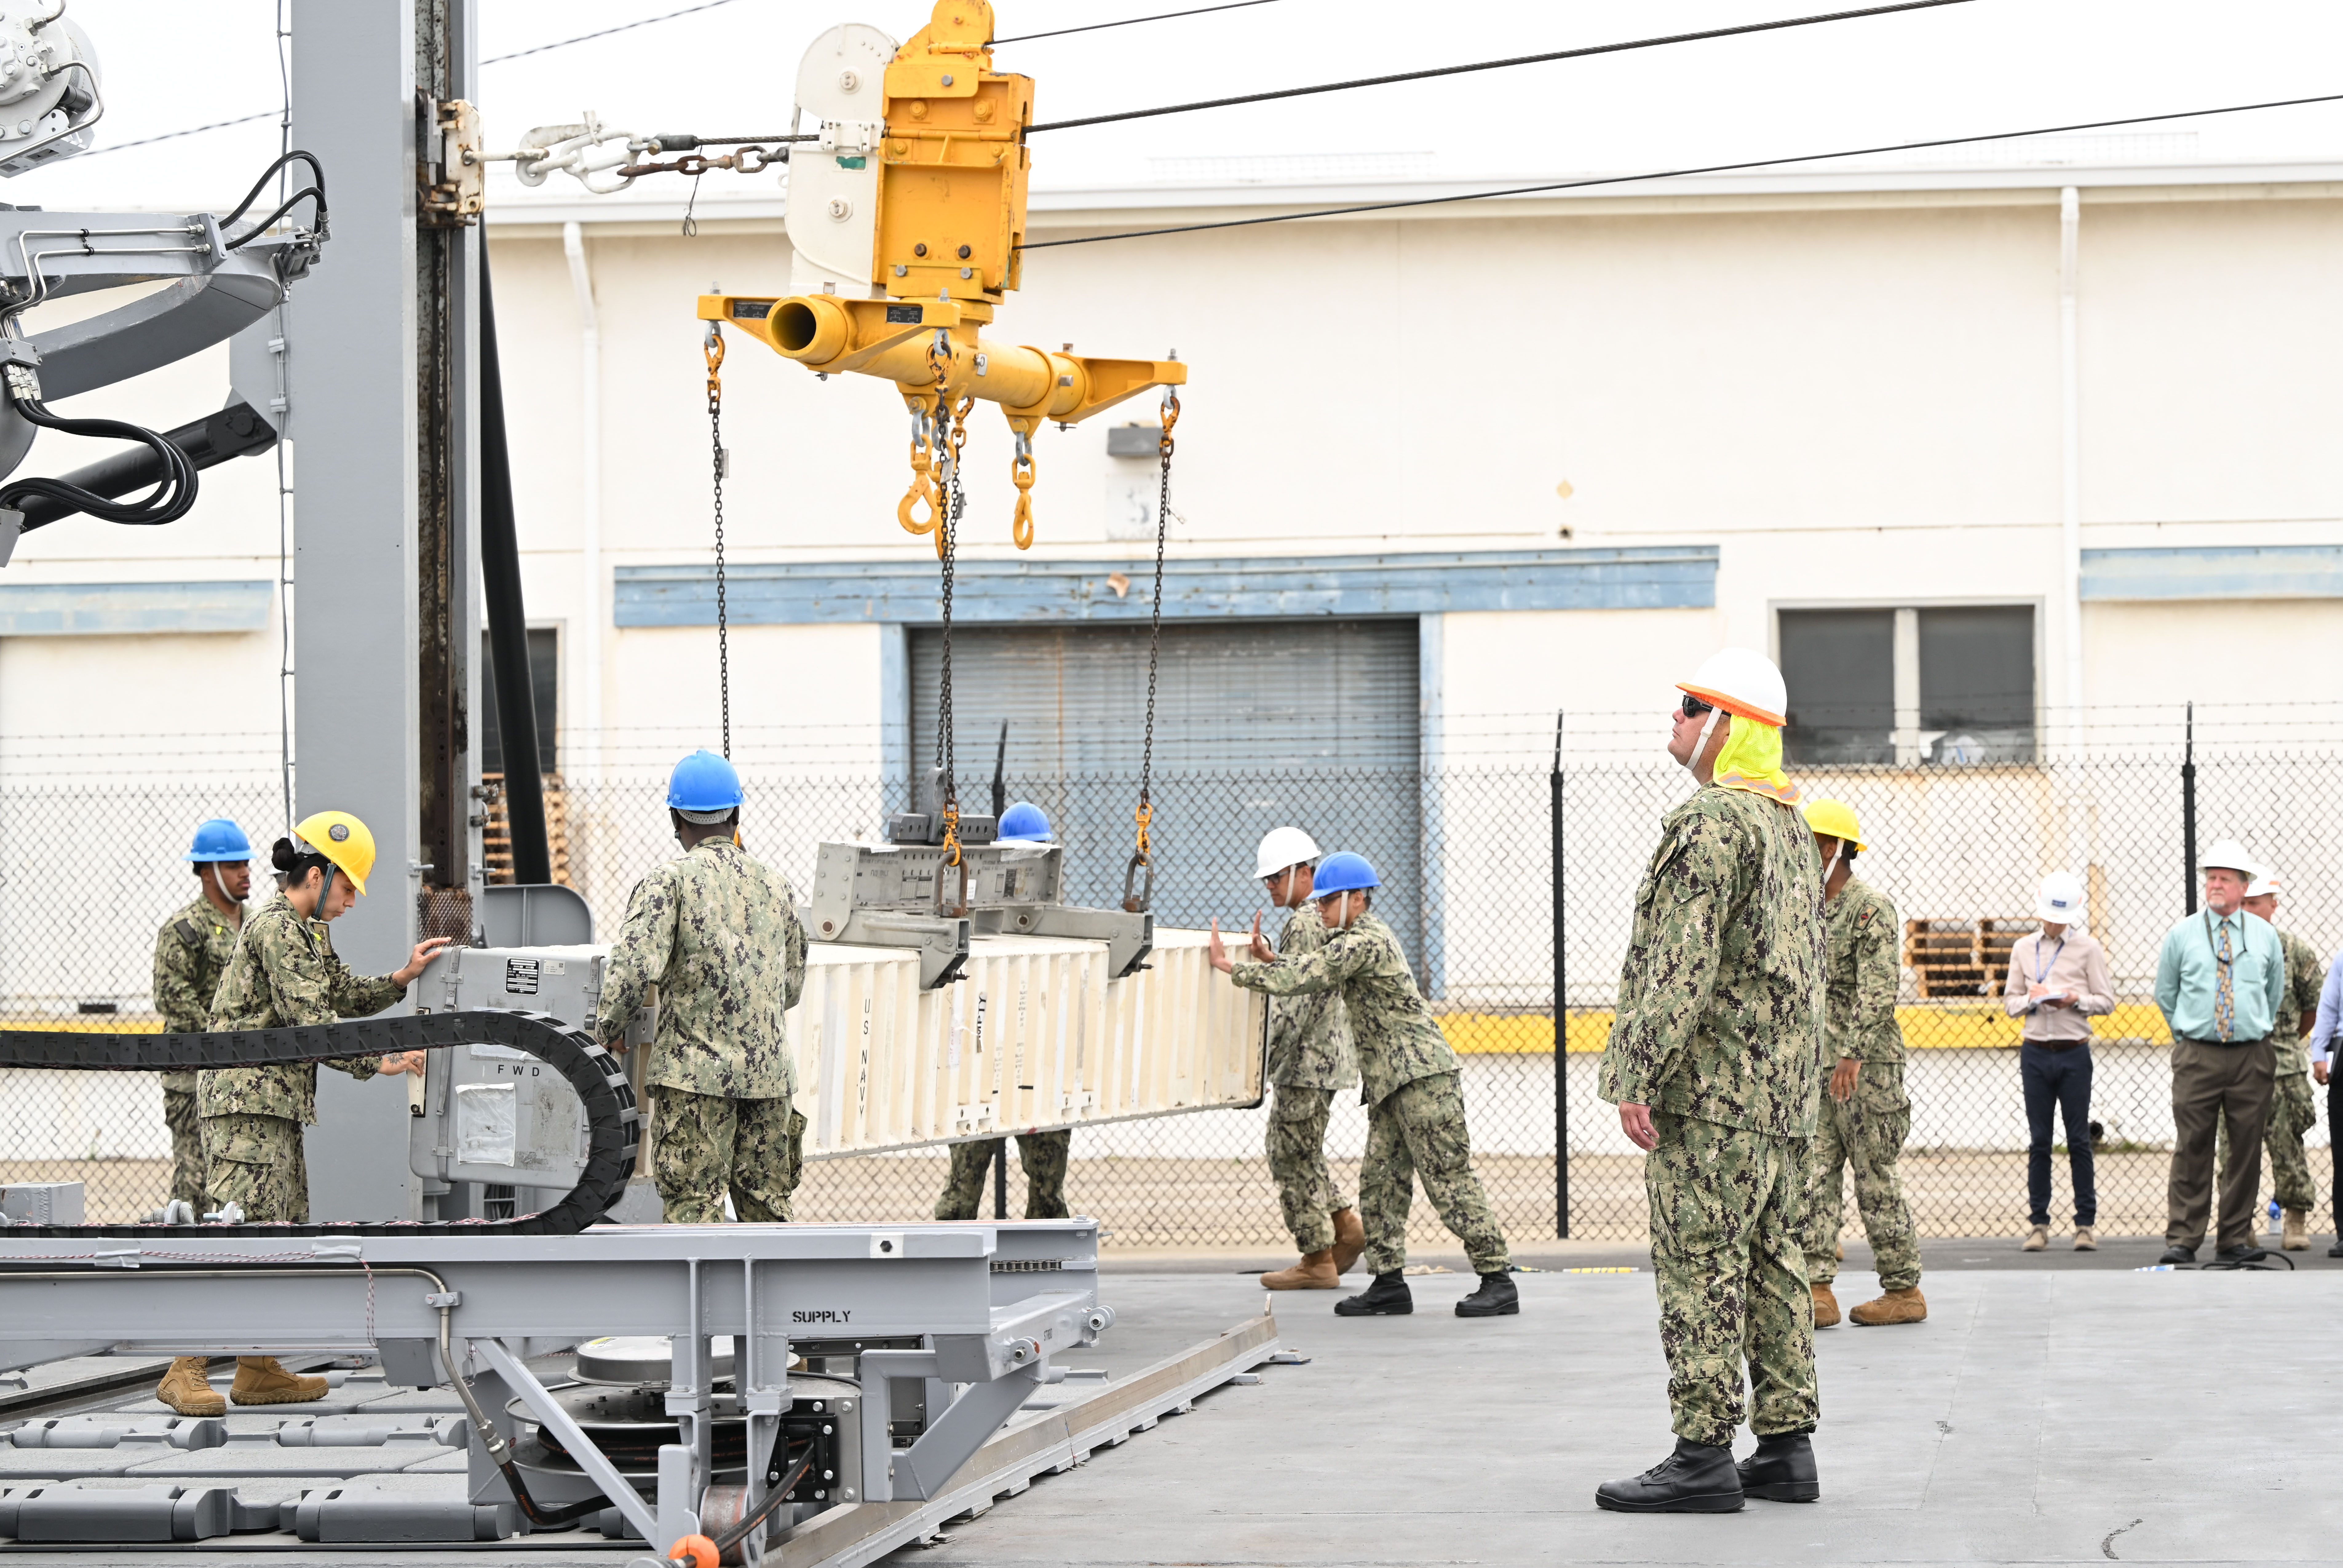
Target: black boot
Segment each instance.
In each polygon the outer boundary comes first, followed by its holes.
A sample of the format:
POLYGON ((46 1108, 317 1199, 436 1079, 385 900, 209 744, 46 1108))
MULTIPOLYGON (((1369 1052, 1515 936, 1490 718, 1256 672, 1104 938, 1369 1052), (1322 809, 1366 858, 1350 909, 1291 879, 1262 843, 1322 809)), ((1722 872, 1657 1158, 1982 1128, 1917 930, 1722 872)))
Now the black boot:
POLYGON ((1456 1316, 1469 1318, 1519 1314, 1518 1291, 1506 1270, 1479 1275, 1480 1284, 1473 1293, 1454 1304, 1456 1316))
POLYGON ((1818 1472, 1807 1433, 1786 1433, 1759 1437, 1756 1451, 1735 1465, 1741 1485, 1745 1495, 1779 1502, 1808 1503, 1819 1500, 1818 1472))
POLYGON ((1721 1513, 1740 1511, 1745 1505, 1745 1496, 1729 1446, 1703 1445, 1680 1437, 1673 1453, 1640 1476, 1604 1483, 1597 1490, 1596 1501, 1600 1508, 1614 1511, 1650 1513, 1721 1513))
POLYGON ((2196 1249, 2175 1243, 2167 1247, 2158 1259, 2161 1264, 2178 1267, 2194 1264, 2196 1257, 2196 1249))
POLYGON ((1394 1270, 1375 1275, 1368 1289, 1357 1295, 1338 1301, 1333 1309, 1338 1316, 1357 1316, 1409 1315, 1413 1311, 1412 1293, 1401 1271, 1394 1270))
POLYGON ((2232 1265, 2258 1263, 2266 1260, 2269 1254, 2258 1245, 2249 1241, 2237 1247, 2217 1249, 2217 1261, 2232 1265))

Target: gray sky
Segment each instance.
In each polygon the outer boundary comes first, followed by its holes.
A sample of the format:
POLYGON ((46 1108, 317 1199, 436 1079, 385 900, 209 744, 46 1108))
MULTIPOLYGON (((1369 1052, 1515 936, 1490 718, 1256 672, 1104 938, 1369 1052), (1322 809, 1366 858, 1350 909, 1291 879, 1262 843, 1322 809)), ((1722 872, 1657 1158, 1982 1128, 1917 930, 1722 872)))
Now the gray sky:
MULTIPOLYGON (((1939 10, 1044 136, 1034 143, 1037 188, 1167 178, 1164 159, 1431 154, 1411 166, 1443 177, 1555 176, 1719 161, 2343 91, 2343 8, 2328 0, 1975 0, 1939 10)), ((1246 9, 1001 47, 996 65, 1035 75, 1042 120, 1796 15, 1819 0, 1494 0, 1444 5, 1393 0, 1278 0, 1246 9)), ((836 21, 865 20, 905 37, 926 19, 923 0, 845 5, 831 0, 733 0, 717 8, 485 69, 481 100, 492 146, 507 147, 528 127, 596 109, 612 125, 723 135, 786 128, 795 63, 807 40, 836 21)), ((102 146, 277 106, 273 0, 73 0, 73 15, 94 35, 106 75, 102 146)), ((0 199, 51 206, 191 206, 235 199, 276 150, 276 126, 266 123, 81 159, 7 183, 0 199)), ((2196 156, 2258 157, 2343 155, 2343 105, 2181 123, 2163 133, 2197 133, 2196 156)), ((669 11, 687 0, 486 0, 485 56, 669 11)), ((997 8, 1003 35, 1179 7, 1198 0, 1010 0, 997 8)), ((709 176, 704 201, 752 189, 744 176, 709 176)))

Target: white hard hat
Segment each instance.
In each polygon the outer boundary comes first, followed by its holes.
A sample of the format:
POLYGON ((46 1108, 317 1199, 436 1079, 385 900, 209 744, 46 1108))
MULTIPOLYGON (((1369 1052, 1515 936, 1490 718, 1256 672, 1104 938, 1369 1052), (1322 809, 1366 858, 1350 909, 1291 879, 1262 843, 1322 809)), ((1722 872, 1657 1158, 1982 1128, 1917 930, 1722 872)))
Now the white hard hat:
POLYGON ((2227 869, 2239 872, 2250 880, 2259 876, 2262 869, 2239 842, 2233 839, 2222 839, 2216 842, 2199 857, 2199 869, 2227 869))
POLYGON ((2275 895, 2282 891, 2282 881, 2273 870, 2264 868, 2256 873, 2244 896, 2249 898, 2275 895))
POLYGON ((1277 874, 1294 865, 1316 861, 1322 853, 1309 834, 1297 827, 1282 826, 1272 829, 1262 840, 1258 849, 1256 878, 1264 878, 1277 874))
POLYGON ((1752 649, 1728 647, 1709 657, 1689 680, 1678 683, 1678 689, 1727 712, 1779 729, 1786 722, 1786 692, 1784 678, 1773 660, 1752 649))
POLYGON ((2046 921, 2063 924, 2072 924, 2079 921, 2087 907, 2087 896, 2083 881, 2072 872, 2056 871, 2045 877, 2037 892, 2036 917, 2046 921))

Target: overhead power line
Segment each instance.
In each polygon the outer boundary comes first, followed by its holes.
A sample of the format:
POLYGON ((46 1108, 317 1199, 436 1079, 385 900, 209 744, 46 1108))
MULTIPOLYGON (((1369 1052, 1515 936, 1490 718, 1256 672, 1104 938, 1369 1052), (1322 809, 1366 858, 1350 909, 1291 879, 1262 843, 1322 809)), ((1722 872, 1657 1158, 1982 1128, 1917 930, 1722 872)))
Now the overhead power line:
POLYGON ((2011 140, 2293 106, 2343 102, 2343 93, 1980 135, 1920 140, 1860 148, 1552 182, 1445 196, 1399 200, 1063 239, 1026 243, 1020 249, 1044 248, 1288 222, 1613 185, 1634 183, 2004 140, 2011 140))
POLYGON ((1780 30, 1971 3, 1967 0, 1902 0, 1896 4, 1815 15, 1383 75, 1045 123, 1029 127, 1028 134, 1099 125, 1389 85, 1780 30))
POLYGON ((484 65, 528 56, 733 4, 735 0, 703 0, 705 2, 659 15, 485 59, 479 63, 484 65))
MULTIPOLYGON (((736 0, 706 0, 699 4, 608 28, 484 59, 480 65, 501 63, 560 48, 686 15, 734 4, 736 0)), ((276 117, 278 111, 270 110, 98 147, 82 156, 91 157, 276 117)))
POLYGON ((1092 24, 992 40, 992 45, 996 45, 1141 24, 1274 3, 1274 0, 1232 0, 1232 3, 1209 5, 1152 15, 1129 18, 1119 21, 1092 24))
POLYGON ((230 119, 130 141, 111 144, 92 150, 82 156, 91 157, 210 131, 277 117, 278 111, 268 110, 230 119))

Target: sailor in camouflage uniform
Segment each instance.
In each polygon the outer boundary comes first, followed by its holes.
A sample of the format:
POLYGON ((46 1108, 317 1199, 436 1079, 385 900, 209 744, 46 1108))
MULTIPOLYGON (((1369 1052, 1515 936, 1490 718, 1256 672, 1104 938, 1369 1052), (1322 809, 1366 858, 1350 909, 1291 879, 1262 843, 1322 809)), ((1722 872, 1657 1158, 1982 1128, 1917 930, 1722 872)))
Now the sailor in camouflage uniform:
POLYGON ((1760 653, 1728 648, 1684 684, 1669 750, 1702 786, 1664 819, 1662 836, 1641 886, 1599 1092, 1619 1106, 1622 1128, 1645 1156, 1652 1241, 1676 1450, 1652 1471, 1598 1488, 1598 1505, 1629 1513, 1738 1511, 1746 1495, 1809 1502, 1820 1495, 1809 1435, 1818 1421, 1812 1303, 1799 1234, 1819 1098, 1825 987, 1820 861, 1780 759, 1787 697, 1778 670, 1760 653), (1747 1412, 1759 1447, 1736 1468, 1730 1445, 1744 1416, 1743 1361, 1754 1392, 1747 1412))
MULTIPOLYGON (((283 890, 246 920, 213 1000, 209 1030, 222 1031, 313 1026, 378 1012, 398 1001, 447 940, 432 938, 416 946, 407 965, 386 978, 357 977, 333 953, 327 926, 362 896, 376 854, 367 825, 346 812, 313 814, 273 847, 272 862, 282 877, 283 890)), ((198 1090, 210 1194, 221 1205, 235 1204, 246 1223, 307 1222, 309 1206, 301 1127, 315 1122, 316 1063, 203 1070, 198 1090)), ((271 1357, 241 1357, 229 1397, 240 1405, 301 1402, 323 1397, 327 1380, 288 1373, 271 1357)), ((175 1360, 156 1395, 184 1415, 219 1414, 226 1405, 206 1381, 204 1357, 175 1360)), ((422 1070, 422 1051, 382 1058, 378 1070, 396 1073, 422 1070)), ((377 1062, 357 1059, 327 1063, 362 1081, 376 1075, 377 1062)))
MULTIPOLYGON (((209 1029, 215 992, 236 946, 250 887, 250 843, 241 829, 226 819, 214 819, 198 826, 187 857, 201 882, 200 895, 165 921, 156 936, 153 969, 153 999, 166 1033, 200 1033, 209 1029)), ((198 1217, 209 1208, 196 1069, 161 1073, 166 1122, 172 1140, 173 1159, 168 1198, 187 1203, 198 1217)))
POLYGON ((1822 1103, 1806 1197, 1807 1225, 1803 1241, 1816 1328, 1834 1326, 1842 1315, 1831 1284, 1835 1281, 1843 1213, 1842 1167, 1851 1167, 1857 1202, 1884 1294, 1854 1308, 1849 1315, 1860 1326, 1925 1321, 1926 1302, 1917 1287, 1922 1265, 1911 1213, 1901 1190, 1898 1164, 1911 1121, 1904 1081, 1905 1046, 1894 1009, 1900 975, 1898 917, 1891 900, 1852 875, 1852 860, 1865 848, 1855 813, 1843 802, 1827 799, 1811 801, 1804 810, 1825 867, 1826 994, 1824 1060, 1835 1064, 1822 1103))
MULTIPOLYGON (((1360 1081, 1341 996, 1332 990, 1272 1001, 1264 1074, 1273 1097, 1266 1131, 1266 1153, 1286 1224, 1302 1256, 1296 1267, 1263 1273, 1261 1282, 1268 1289, 1333 1289, 1364 1249, 1364 1226, 1326 1162, 1323 1141, 1335 1096, 1360 1081)), ((1256 874, 1264 881, 1273 905, 1292 911, 1277 942, 1279 955, 1298 960, 1322 947, 1327 933, 1311 900, 1319 847, 1302 829, 1289 826, 1272 829, 1258 848, 1256 874)))
MULTIPOLYGON (((1026 1184, 1023 1215, 1027 1220, 1071 1218, 1064 1192, 1072 1133, 1071 1128, 1021 1131, 1016 1135, 1018 1157, 1026 1184)), ((1002 1162, 1005 1183, 1009 1138, 1005 1135, 950 1144, 948 1182, 932 1212, 938 1221, 967 1221, 980 1218, 986 1177, 995 1160, 1002 1162)), ((1014 802, 1000 816, 997 842, 1050 842, 1053 836, 1045 813, 1032 803, 1014 802)))
POLYGON ((1413 1312, 1412 1295, 1403 1277, 1406 1222, 1417 1177, 1443 1222, 1463 1242, 1480 1285, 1454 1308, 1460 1317, 1510 1315, 1519 1312, 1506 1243, 1472 1162, 1456 1060, 1415 983, 1395 933, 1368 909, 1378 877, 1363 857, 1343 851, 1326 858, 1313 876, 1318 914, 1328 931, 1322 945, 1307 954, 1279 956, 1254 930, 1247 961, 1232 963, 1213 926, 1209 960, 1241 986, 1282 999, 1335 992, 1343 1003, 1361 1071, 1370 1124, 1361 1177, 1365 1264, 1375 1279, 1367 1291, 1335 1303, 1337 1316, 1403 1315, 1413 1312))
POLYGON ((747 853, 736 840, 742 791, 737 771, 722 758, 702 749, 680 760, 671 775, 669 805, 683 855, 653 870, 633 891, 621 933, 607 962, 596 1033, 607 1048, 621 1050, 628 1023, 658 987, 656 1025, 644 1081, 654 1092, 652 1175, 669 1223, 722 1223, 728 1191, 739 1221, 786 1222, 800 1168, 804 1118, 794 1109, 795 1072, 784 1018, 802 992, 808 944, 789 881, 747 853))
MULTIPOLYGON (((2308 1249, 2308 1216, 2318 1197, 2303 1145, 2304 1135, 2317 1124, 2316 1101, 2310 1083, 2308 1051, 2305 1040, 2317 1013, 2326 970, 2316 950, 2298 935, 2278 931, 2285 960, 2285 982, 2270 1038, 2277 1060, 2272 1109, 2265 1131, 2275 1199, 2283 1210, 2282 1250, 2301 1251, 2308 1249)), ((2264 869, 2249 887, 2241 907, 2273 924, 2281 885, 2276 873, 2264 869)), ((2226 1118, 2217 1138, 2216 1170, 2227 1152, 2226 1118)))

